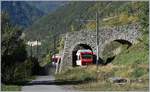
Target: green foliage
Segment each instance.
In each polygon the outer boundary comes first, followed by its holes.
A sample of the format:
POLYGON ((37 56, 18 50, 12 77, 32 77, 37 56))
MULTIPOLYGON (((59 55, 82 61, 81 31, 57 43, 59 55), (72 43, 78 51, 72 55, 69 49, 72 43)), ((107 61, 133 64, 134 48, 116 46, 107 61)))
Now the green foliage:
POLYGON ((130 16, 127 14, 123 12, 123 13, 120 14, 120 15, 112 17, 105 18, 100 24, 102 25, 100 26, 109 26, 107 27, 112 26, 112 27, 116 26, 127 25, 125 24, 135 23, 139 21, 139 19, 137 15, 130 15, 130 16))
POLYGON ((91 29, 94 31, 96 30, 96 22, 90 22, 86 24, 86 28, 91 29))
POLYGON ((34 6, 29 4, 31 2, 12 2, 2 1, 1 4, 1 9, 2 11, 6 11, 10 16, 10 19, 11 23, 15 24, 13 25, 18 25, 24 28, 25 28, 31 25, 32 23, 45 14, 45 13, 38 9, 34 6))
POLYGON ((63 37, 59 39, 59 42, 57 47, 58 51, 60 51, 64 49, 64 45, 65 41, 64 37, 63 37))
MULTIPOLYGON (((118 10, 117 11, 121 12, 114 15, 116 16, 111 16, 107 18, 103 18, 106 20, 103 20, 100 24, 103 26, 116 26, 128 24, 138 22, 142 25, 142 29, 141 31, 145 33, 145 32, 148 33, 148 30, 145 28, 148 28, 149 23, 148 25, 149 16, 148 18, 149 13, 148 2, 144 1, 145 2, 128 2, 126 3, 122 6, 118 7, 118 10)), ((115 14, 110 14, 113 15, 115 14)))
POLYGON ((149 62, 148 61, 149 54, 148 50, 149 52, 148 41, 148 34, 144 34, 139 43, 133 45, 128 49, 123 50, 120 54, 116 56, 114 60, 112 62, 113 64, 126 67, 126 69, 122 68, 123 69, 117 69, 119 70, 115 72, 115 75, 120 76, 127 77, 133 79, 137 79, 142 78, 140 79, 144 80, 148 79, 148 76, 147 75, 149 71, 148 66, 149 62))
POLYGON ((9 55, 19 54, 25 57, 26 57, 25 46, 22 39, 20 39, 20 37, 22 33, 21 29, 20 29, 17 27, 13 27, 9 22, 8 15, 6 13, 2 13, 2 24, 3 22, 2 27, 2 43, 1 41, 2 47, 2 56, 9 55), (22 52, 23 50, 23 54, 22 52))
POLYGON ((33 62, 31 69, 31 73, 32 75, 36 75, 41 74, 42 69, 37 58, 33 57, 31 57, 28 59, 32 62, 33 62))
POLYGON ((43 59, 41 63, 40 61, 40 66, 42 67, 48 64, 49 64, 53 63, 51 61, 51 55, 47 54, 43 59))
POLYGON ((71 25, 71 29, 70 30, 71 32, 75 31, 75 29, 73 25, 71 25))
POLYGON ((113 61, 114 64, 133 64, 137 63, 142 64, 148 64, 148 54, 149 56, 148 51, 148 47, 142 43, 138 43, 137 45, 133 45, 132 47, 127 50, 123 51, 122 53, 117 56, 116 57, 113 61))
POLYGON ((2 60, 1 64, 2 74, 2 83, 12 83, 16 82, 25 81, 30 75, 31 77, 31 69, 32 65, 31 61, 27 60, 27 57, 26 46, 23 39, 21 39, 22 30, 19 28, 15 26, 10 24, 8 15, 7 14, 2 12, 2 31, 2 40, 1 44, 2 48, 2 60))
POLYGON ((139 16, 141 25, 142 25, 142 29, 144 33, 148 33, 149 31, 148 32, 149 20, 149 6, 148 2, 141 2, 140 7, 140 12, 139 16))
POLYGON ((32 70, 33 62, 32 61, 28 59, 29 60, 27 60, 24 62, 20 64, 17 64, 15 67, 14 73, 13 78, 14 76, 13 81, 15 82, 19 81, 17 82, 25 81, 29 79, 32 73, 31 68, 32 70))
POLYGON ((140 67, 139 67, 135 68, 136 69, 132 72, 132 76, 135 78, 138 78, 144 75, 145 74, 147 74, 149 72, 145 69, 140 67))
POLYGON ((2 83, 1 87, 1 91, 21 91, 21 86, 11 85, 3 85, 2 83))
POLYGON ((148 64, 148 59, 149 51, 148 53, 149 49, 149 34, 144 34, 141 38, 137 39, 139 40, 139 43, 133 45, 128 49, 124 50, 123 52, 116 56, 116 57, 113 61, 114 64, 122 64, 120 65, 124 64, 128 64, 126 65, 133 64, 148 64))

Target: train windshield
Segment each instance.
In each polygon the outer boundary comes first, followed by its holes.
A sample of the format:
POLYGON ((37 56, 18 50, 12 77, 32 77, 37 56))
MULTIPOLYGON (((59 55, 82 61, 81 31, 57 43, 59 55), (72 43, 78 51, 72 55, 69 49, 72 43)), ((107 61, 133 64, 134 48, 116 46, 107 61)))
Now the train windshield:
POLYGON ((85 59, 92 59, 92 55, 90 54, 82 54, 82 58, 85 59))

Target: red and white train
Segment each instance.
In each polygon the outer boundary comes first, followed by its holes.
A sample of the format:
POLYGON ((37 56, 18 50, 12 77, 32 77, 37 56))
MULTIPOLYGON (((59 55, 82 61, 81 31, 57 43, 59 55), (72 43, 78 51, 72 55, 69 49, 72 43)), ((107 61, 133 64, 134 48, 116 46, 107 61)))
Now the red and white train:
MULTIPOLYGON (((77 60, 76 61, 76 65, 80 66, 89 64, 93 64, 95 60, 95 56, 94 58, 95 54, 95 52, 94 54, 91 50, 87 49, 82 49, 84 50, 78 50, 76 54, 77 60)), ((55 56, 52 56, 52 62, 53 64, 57 64, 60 63, 61 59, 61 56, 56 54, 55 56)))
POLYGON ((60 63, 61 59, 61 56, 58 54, 56 54, 52 56, 52 64, 54 65, 58 63, 60 63))
POLYGON ((81 65, 92 64, 93 62, 93 52, 90 50, 78 50, 76 54, 77 58, 76 63, 76 65, 83 66, 81 65))

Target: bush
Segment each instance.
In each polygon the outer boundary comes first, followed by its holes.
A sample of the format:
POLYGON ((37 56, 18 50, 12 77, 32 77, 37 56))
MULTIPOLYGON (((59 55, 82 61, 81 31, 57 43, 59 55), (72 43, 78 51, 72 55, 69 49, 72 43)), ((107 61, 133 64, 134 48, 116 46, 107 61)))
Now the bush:
POLYGON ((138 78, 144 75, 145 74, 147 74, 149 72, 145 69, 140 67, 136 68, 135 68, 132 74, 133 79, 134 78, 138 78))
POLYGON ((21 91, 21 86, 9 85, 3 85, 2 83, 1 87, 1 91, 21 91))
POLYGON ((1 42, 2 46, 1 50, 2 48, 2 60, 1 64, 2 74, 2 83, 11 83, 17 80, 21 80, 24 79, 25 74, 24 74, 26 69, 25 68, 26 64, 24 64, 26 59, 27 59, 26 46, 23 40, 23 38, 21 38, 22 33, 22 29, 11 24, 10 22, 7 14, 3 12, 2 15, 2 31, 1 29, 2 33, 2 40, 1 42))
POLYGON ((23 63, 17 65, 14 72, 14 77, 13 81, 15 82, 20 81, 24 81, 28 80, 28 79, 32 74, 32 70, 31 70, 33 66, 33 62, 29 59, 27 60, 23 63))

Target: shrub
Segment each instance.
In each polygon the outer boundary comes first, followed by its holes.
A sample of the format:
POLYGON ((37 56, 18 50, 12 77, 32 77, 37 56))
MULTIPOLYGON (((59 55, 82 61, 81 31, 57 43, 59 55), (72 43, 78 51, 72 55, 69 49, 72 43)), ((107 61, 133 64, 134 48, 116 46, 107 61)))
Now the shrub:
POLYGON ((13 81, 15 82, 19 81, 18 82, 22 81, 26 81, 31 75, 32 73, 32 69, 31 71, 33 64, 33 62, 29 59, 24 62, 20 64, 17 64, 15 69, 14 72, 14 77, 13 81))
POLYGON ((1 87, 1 91, 21 91, 21 86, 9 85, 3 85, 2 83, 1 87))
POLYGON ((149 72, 145 69, 140 67, 136 68, 135 68, 132 74, 132 77, 137 78, 138 78, 144 75, 145 74, 147 74, 149 72))

